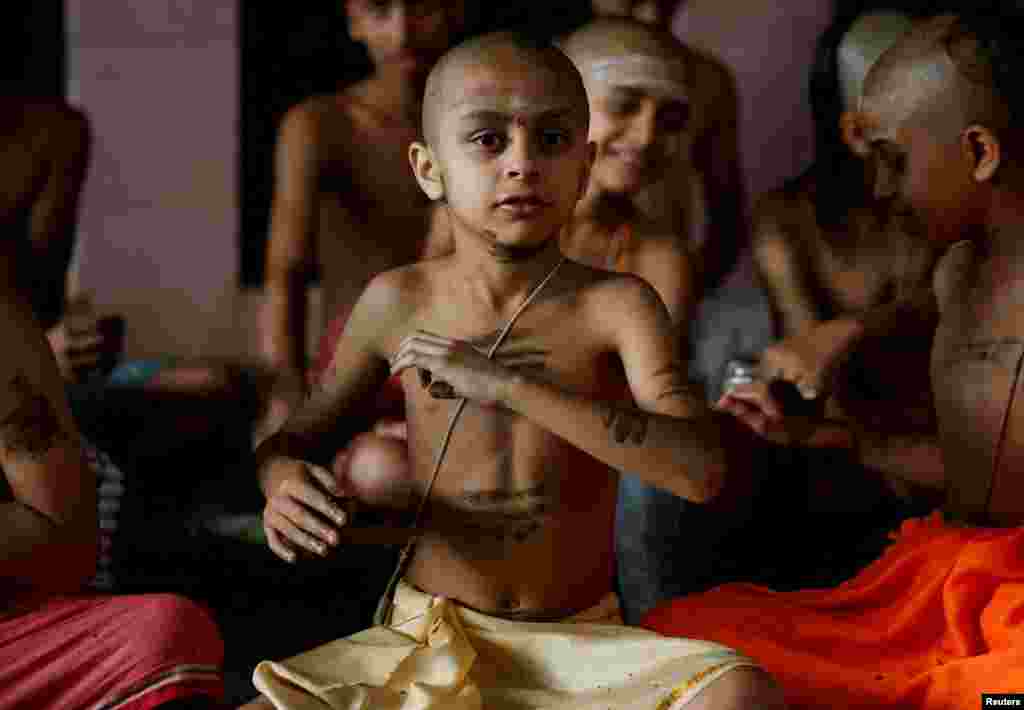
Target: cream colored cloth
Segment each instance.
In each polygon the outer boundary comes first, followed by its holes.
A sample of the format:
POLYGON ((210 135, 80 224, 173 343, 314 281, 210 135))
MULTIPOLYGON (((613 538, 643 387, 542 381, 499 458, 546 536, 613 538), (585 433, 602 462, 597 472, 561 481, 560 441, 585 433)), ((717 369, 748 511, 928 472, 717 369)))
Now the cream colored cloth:
POLYGON ((520 710, 540 708, 547 710, 630 708, 668 710, 681 707, 716 679, 735 668, 756 666, 753 661, 717 644, 662 636, 646 630, 621 625, 617 598, 612 594, 594 608, 559 623, 518 622, 496 618, 422 592, 403 582, 397 587, 392 626, 377 626, 280 662, 261 662, 254 671, 253 684, 280 710, 520 710))

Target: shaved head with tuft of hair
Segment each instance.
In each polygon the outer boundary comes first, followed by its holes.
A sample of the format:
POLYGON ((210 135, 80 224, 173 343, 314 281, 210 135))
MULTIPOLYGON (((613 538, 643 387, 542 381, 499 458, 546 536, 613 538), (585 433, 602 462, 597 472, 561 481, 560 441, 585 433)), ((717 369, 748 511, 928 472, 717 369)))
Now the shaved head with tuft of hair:
POLYGON ((424 140, 431 146, 437 146, 439 119, 442 112, 462 98, 459 79, 462 72, 474 66, 485 65, 498 66, 509 62, 528 65, 528 69, 548 72, 557 79, 558 96, 569 97, 573 108, 578 110, 583 127, 589 123, 589 109, 585 87, 579 72, 573 63, 561 50, 548 42, 515 33, 496 32, 467 40, 447 52, 433 68, 427 80, 422 111, 422 127, 424 140))
POLYGON ((965 29, 956 15, 942 15, 920 23, 880 57, 866 78, 861 104, 862 109, 886 116, 899 123, 913 120, 943 133, 956 132, 973 123, 981 124, 1000 134, 1010 127, 1008 97, 1001 95, 995 83, 992 68, 979 52, 979 38, 965 29))

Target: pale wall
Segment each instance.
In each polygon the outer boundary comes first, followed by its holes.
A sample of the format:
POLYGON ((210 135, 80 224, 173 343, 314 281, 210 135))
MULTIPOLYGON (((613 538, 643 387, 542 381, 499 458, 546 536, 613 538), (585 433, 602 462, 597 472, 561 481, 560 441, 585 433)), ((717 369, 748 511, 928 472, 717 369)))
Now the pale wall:
POLYGON ((99 306, 125 313, 128 325, 127 353, 133 357, 169 353, 188 355, 223 354, 237 349, 237 219, 238 35, 236 3, 231 0, 146 0, 130 3, 67 0, 70 98, 89 114, 94 132, 93 160, 83 196, 80 226, 79 278, 82 288, 92 291, 99 306))

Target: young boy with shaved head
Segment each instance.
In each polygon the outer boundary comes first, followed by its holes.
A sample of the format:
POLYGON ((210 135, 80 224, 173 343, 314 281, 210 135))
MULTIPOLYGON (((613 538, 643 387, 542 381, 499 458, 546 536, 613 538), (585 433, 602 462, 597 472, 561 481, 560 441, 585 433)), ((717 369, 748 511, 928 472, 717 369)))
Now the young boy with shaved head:
MULTIPOLYGON (((700 596, 675 601, 650 614, 644 625, 665 632, 709 637, 747 652, 777 674, 793 707, 964 708, 982 706, 982 693, 1019 693, 1024 687, 1024 653, 1020 617, 1024 568, 1024 492, 1019 473, 1024 461, 1024 416, 1019 401, 1024 353, 1024 179, 1020 166, 1022 107, 1016 79, 1024 65, 1024 13, 986 2, 985 7, 934 18, 912 31, 882 56, 867 78, 857 130, 875 169, 875 194, 897 214, 920 223, 921 232, 944 251, 932 284, 940 318, 931 353, 930 372, 944 466, 945 514, 904 522, 882 557, 837 589, 779 594, 753 586, 729 585, 700 596)), ((739 387, 723 406, 766 435, 784 437, 789 429, 764 383, 739 387)), ((915 309, 901 305, 854 320, 846 343, 921 317, 915 309)), ((789 372, 783 375, 795 381, 804 374, 789 372)))
POLYGON ((585 189, 593 153, 587 140, 588 114, 584 85, 569 59, 553 48, 509 35, 488 35, 450 51, 430 74, 424 108, 424 142, 411 145, 410 158, 418 183, 431 199, 442 202, 454 231, 453 254, 394 270, 375 278, 360 297, 319 391, 288 424, 258 449, 260 483, 268 499, 263 520, 272 549, 285 560, 344 553, 343 541, 410 541, 374 628, 286 661, 259 665, 254 675, 263 707, 569 708, 624 707, 777 707, 775 686, 752 663, 721 646, 671 639, 611 624, 618 616, 612 588, 612 529, 617 482, 615 469, 627 466, 649 482, 695 500, 708 500, 721 488, 726 462, 718 428, 686 386, 669 317, 655 290, 640 279, 595 269, 563 258, 557 240, 585 189), (341 427, 343 438, 359 428, 352 415, 390 372, 400 374, 408 410, 413 515, 392 511, 395 527, 359 527, 359 487, 340 482, 316 464, 315 453, 341 427))
POLYGON ((268 245, 265 297, 260 323, 262 354, 279 376, 260 434, 278 427, 320 371, 319 356, 307 353, 308 286, 314 273, 320 272, 324 334, 322 348, 328 350, 343 328, 346 317, 368 280, 378 273, 428 255, 427 243, 436 213, 405 170, 404 147, 418 137, 422 94, 427 73, 461 28, 465 9, 463 0, 346 0, 343 4, 351 38, 365 45, 374 67, 370 77, 333 95, 313 97, 292 108, 282 120, 275 150, 275 185, 268 245))
POLYGON ((690 257, 684 241, 669 228, 646 217, 632 201, 643 190, 664 177, 672 162, 680 159, 690 118, 690 73, 684 48, 666 32, 627 19, 598 19, 569 35, 561 46, 579 70, 587 90, 591 120, 589 136, 595 147, 595 158, 586 192, 577 206, 570 228, 563 232, 561 243, 565 255, 593 267, 637 275, 655 287, 676 326, 684 336, 696 297, 690 257))
MULTIPOLYGON (((675 51, 686 73, 686 92, 687 114, 681 146, 661 174, 634 197, 635 204, 644 215, 665 230, 676 234, 693 252, 699 293, 719 285, 735 265, 746 240, 745 200, 738 149, 736 88, 729 70, 713 56, 677 41, 675 51)), ((596 18, 629 19, 669 34, 675 11, 683 4, 680 0, 592 0, 591 9, 596 18)))

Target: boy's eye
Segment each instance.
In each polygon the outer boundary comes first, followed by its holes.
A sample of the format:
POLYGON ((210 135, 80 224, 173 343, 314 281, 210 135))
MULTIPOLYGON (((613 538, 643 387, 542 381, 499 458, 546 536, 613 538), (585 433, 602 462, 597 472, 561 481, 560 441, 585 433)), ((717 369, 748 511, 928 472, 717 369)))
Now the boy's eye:
POLYGON ((561 147, 569 142, 569 136, 567 132, 562 130, 552 129, 543 131, 541 135, 541 144, 547 148, 561 147))
POLYGON ((486 149, 494 151, 500 149, 503 144, 503 139, 501 135, 493 131, 485 131, 473 135, 470 141, 486 149))
POLYGON ((368 0, 367 5, 374 15, 381 17, 385 16, 390 12, 391 0, 368 0))

